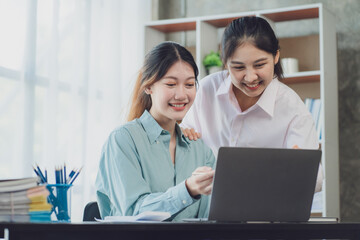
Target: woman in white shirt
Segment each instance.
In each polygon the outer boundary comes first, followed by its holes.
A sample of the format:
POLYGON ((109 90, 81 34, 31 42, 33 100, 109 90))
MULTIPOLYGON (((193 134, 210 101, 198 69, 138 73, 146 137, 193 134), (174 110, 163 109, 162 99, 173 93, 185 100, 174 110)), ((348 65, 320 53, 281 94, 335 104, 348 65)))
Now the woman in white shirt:
MULTIPOLYGON (((208 76, 201 80, 194 104, 187 113, 181 124, 190 139, 196 139, 198 135, 194 134, 194 130, 202 135, 202 139, 213 151, 216 157, 219 147, 224 146, 253 147, 280 148, 290 148, 297 147, 307 149, 317 149, 319 145, 314 122, 311 115, 298 95, 291 89, 280 81, 283 79, 283 72, 280 63, 280 46, 274 32, 269 24, 265 19, 258 17, 242 17, 231 22, 224 31, 221 44, 221 55, 225 70, 208 76)), ((320 191, 322 183, 322 171, 320 167, 318 177, 316 191, 320 191)))

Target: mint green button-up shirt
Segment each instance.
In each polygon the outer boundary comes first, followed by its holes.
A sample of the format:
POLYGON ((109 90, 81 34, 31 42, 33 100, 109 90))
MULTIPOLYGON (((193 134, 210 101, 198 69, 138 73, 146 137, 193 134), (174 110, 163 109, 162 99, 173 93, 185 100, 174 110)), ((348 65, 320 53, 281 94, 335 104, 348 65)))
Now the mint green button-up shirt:
POLYGON ((119 215, 136 215, 145 211, 165 211, 171 213, 173 222, 185 218, 207 217, 209 197, 203 195, 198 199, 192 198, 189 194, 185 185, 185 181, 197 167, 204 166, 214 167, 215 159, 211 149, 206 146, 202 140, 191 141, 184 137, 179 126, 176 123, 176 145, 175 164, 172 163, 169 150, 170 133, 162 128, 147 110, 138 118, 114 130, 110 135, 103 148, 96 182, 97 196, 101 217, 119 215))

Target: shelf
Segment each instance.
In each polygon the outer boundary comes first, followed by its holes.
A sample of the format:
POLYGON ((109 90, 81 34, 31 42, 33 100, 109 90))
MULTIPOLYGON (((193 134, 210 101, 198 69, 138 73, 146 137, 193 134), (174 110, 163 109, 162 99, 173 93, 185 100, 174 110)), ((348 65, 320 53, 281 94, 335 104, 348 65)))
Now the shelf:
POLYGON ((150 27, 164 33, 178 32, 183 31, 189 31, 196 30, 196 21, 182 22, 169 21, 167 22, 162 22, 158 24, 155 24, 147 25, 147 27, 150 27))
POLYGON ((286 31, 287 36, 279 39, 281 50, 281 58, 297 58, 299 65, 299 72, 291 74, 284 74, 283 82, 295 91, 301 99, 310 98, 320 98, 323 104, 322 117, 324 132, 322 143, 322 159, 325 178, 321 201, 322 205, 318 212, 312 212, 313 217, 319 215, 326 216, 339 217, 339 192, 338 125, 338 103, 336 33, 336 18, 319 3, 300 6, 291 6, 282 8, 222 14, 207 16, 202 16, 179 19, 172 19, 152 21, 145 25, 145 52, 147 52, 159 43, 172 37, 181 39, 184 35, 167 33, 186 31, 195 31, 186 36, 187 49, 194 55, 199 68, 199 79, 205 77, 206 71, 202 63, 203 58, 211 51, 219 50, 219 33, 232 21, 240 17, 249 16, 257 16, 267 18, 276 31, 276 22, 285 22, 279 25, 278 34, 285 27, 289 26, 289 31, 286 31), (296 27, 298 23, 289 21, 311 20, 311 25, 304 24, 304 28, 308 28, 310 35, 298 34, 296 27))
POLYGON ((263 14, 261 15, 275 22, 278 22, 295 20, 310 19, 319 17, 319 8, 307 8, 309 9, 304 9, 285 11, 280 12, 268 13, 263 14))
POLYGON ((320 71, 304 71, 306 72, 301 72, 285 75, 284 74, 284 78, 283 83, 288 84, 304 83, 313 82, 320 82, 320 71))

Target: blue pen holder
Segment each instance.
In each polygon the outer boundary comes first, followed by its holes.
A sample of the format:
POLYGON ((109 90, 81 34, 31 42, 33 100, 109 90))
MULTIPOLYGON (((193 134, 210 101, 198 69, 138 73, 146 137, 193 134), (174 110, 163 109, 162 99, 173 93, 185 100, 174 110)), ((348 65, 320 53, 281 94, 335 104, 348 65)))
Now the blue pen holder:
POLYGON ((71 218, 71 191, 69 191, 72 185, 73 184, 50 184, 46 185, 50 193, 48 200, 53 206, 53 207, 52 211, 55 212, 58 221, 69 222, 70 222, 71 218))

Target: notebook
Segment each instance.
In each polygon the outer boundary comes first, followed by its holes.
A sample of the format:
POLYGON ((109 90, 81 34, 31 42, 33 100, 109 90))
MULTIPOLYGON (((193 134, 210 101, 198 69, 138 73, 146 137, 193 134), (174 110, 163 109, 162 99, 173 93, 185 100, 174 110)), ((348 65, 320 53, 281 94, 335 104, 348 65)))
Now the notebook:
POLYGON ((258 221, 281 222, 301 222, 308 221, 310 216, 312 202, 316 184, 318 169, 321 158, 321 150, 289 149, 250 148, 230 147, 222 147, 219 149, 212 193, 208 220, 222 222, 239 222, 258 221))

